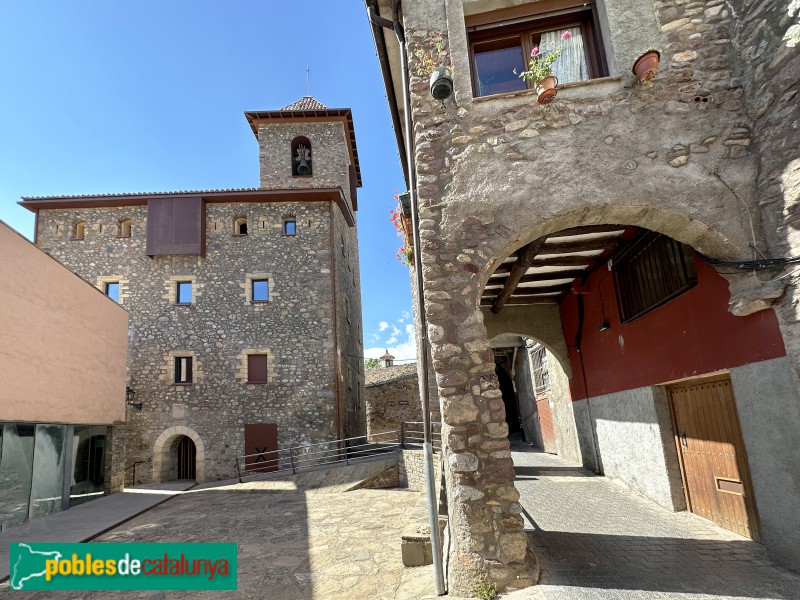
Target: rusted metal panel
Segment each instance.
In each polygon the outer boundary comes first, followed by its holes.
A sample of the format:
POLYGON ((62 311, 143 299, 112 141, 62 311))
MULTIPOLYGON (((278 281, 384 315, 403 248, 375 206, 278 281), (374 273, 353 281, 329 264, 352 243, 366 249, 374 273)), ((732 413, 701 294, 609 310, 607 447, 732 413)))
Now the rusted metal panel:
POLYGON ((675 435, 689 508, 692 512, 728 529, 755 540, 759 539, 758 521, 743 441, 730 379, 726 374, 698 381, 681 383, 669 387, 675 435))
POLYGON ((149 199, 148 204, 147 231, 147 256, 168 255, 205 255, 205 204, 202 198, 198 196, 176 198, 162 197, 149 199))
POLYGON ((557 454, 557 445, 552 414, 548 398, 539 398, 536 402, 538 415, 543 443, 543 450, 548 453, 557 454))
POLYGON ((261 472, 272 471, 279 469, 277 448, 278 450, 277 424, 271 423, 245 424, 245 470, 257 470, 261 472))

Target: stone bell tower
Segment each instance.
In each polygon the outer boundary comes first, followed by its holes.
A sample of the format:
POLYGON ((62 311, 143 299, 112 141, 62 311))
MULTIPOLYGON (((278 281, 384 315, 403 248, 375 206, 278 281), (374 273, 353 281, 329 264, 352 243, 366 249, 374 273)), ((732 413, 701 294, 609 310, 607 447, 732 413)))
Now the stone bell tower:
POLYGON ((350 109, 330 109, 309 95, 299 100, 279 110, 245 112, 246 117, 259 142, 260 170, 260 187, 265 189, 330 188, 340 187, 355 205, 355 188, 360 185, 360 180, 353 122, 350 109))

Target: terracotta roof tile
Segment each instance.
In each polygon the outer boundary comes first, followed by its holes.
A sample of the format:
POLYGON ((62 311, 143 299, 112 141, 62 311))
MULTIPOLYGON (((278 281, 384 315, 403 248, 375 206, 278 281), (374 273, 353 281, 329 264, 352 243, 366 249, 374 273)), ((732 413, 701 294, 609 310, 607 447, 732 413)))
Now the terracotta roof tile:
POLYGON ((417 367, 416 363, 409 363, 411 364, 397 365, 391 367, 371 368, 365 369, 365 383, 366 387, 381 385, 395 381, 417 377, 417 367))
POLYGON ((284 107, 280 110, 286 111, 309 110, 327 110, 327 107, 312 97, 311 96, 307 96, 291 104, 284 107))

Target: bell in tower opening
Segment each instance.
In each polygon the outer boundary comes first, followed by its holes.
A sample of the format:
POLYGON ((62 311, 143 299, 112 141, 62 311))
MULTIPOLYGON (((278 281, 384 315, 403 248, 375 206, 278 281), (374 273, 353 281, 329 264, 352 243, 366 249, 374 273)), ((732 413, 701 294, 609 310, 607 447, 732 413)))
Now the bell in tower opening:
POLYGON ((293 176, 312 176, 312 170, 311 145, 307 138, 303 137, 298 137, 293 140, 292 145, 293 162, 292 163, 292 172, 293 176))

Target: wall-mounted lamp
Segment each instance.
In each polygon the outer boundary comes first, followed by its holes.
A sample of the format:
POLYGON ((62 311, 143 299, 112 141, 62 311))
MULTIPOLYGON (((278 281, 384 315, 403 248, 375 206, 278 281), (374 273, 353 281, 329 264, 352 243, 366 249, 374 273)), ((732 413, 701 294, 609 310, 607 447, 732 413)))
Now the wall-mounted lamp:
POLYGON ((443 66, 435 69, 431 72, 429 83, 430 91, 433 98, 442 102, 444 106, 444 100, 450 97, 453 92, 453 81, 448 67, 443 66))
POLYGON ((605 321, 598 325, 597 330, 600 332, 610 329, 610 323, 607 321, 605 321))
POLYGON ((143 402, 134 402, 136 393, 130 386, 126 386, 126 392, 125 390, 126 400, 127 404, 134 407, 137 411, 142 412, 143 402))

